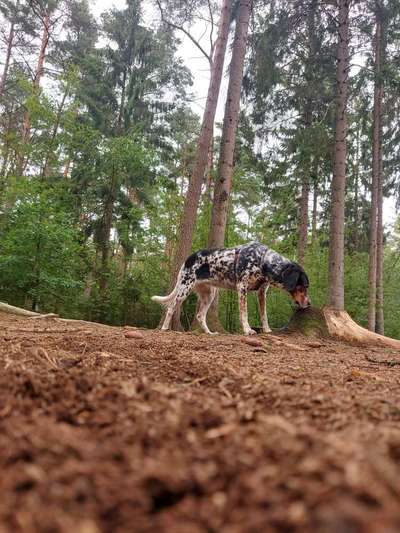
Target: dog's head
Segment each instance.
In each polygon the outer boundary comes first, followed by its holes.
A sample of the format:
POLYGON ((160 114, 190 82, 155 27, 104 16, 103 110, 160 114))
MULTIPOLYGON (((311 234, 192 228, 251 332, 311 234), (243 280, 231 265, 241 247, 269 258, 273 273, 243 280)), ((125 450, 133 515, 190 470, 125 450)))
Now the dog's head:
POLYGON ((283 288, 287 290, 290 294, 297 306, 303 309, 308 307, 311 305, 311 301, 308 295, 309 280, 305 272, 301 266, 293 262, 285 268, 282 274, 282 280, 283 288))

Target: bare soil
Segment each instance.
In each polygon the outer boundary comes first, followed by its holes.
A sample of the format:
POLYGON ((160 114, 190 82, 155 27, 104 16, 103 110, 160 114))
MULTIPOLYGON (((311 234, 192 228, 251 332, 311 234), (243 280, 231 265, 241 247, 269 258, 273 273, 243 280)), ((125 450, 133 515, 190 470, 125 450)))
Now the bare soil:
POLYGON ((317 340, 295 335, 258 336, 255 341, 238 335, 209 336, 141 330, 142 338, 126 338, 127 329, 77 322, 61 322, 56 319, 36 320, 0 314, 0 532, 49 532, 87 533, 110 532, 229 533, 281 531, 340 532, 400 532, 400 354, 392 349, 352 346, 332 340, 317 340))

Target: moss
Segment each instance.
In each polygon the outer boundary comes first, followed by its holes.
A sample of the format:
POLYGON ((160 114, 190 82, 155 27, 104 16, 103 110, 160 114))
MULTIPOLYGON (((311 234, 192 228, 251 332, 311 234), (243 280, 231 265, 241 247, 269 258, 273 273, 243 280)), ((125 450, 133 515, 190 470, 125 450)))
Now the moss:
POLYGON ((317 308, 309 308, 307 309, 300 309, 295 312, 291 318, 287 329, 290 331, 298 331, 309 337, 329 337, 329 332, 323 312, 317 308))

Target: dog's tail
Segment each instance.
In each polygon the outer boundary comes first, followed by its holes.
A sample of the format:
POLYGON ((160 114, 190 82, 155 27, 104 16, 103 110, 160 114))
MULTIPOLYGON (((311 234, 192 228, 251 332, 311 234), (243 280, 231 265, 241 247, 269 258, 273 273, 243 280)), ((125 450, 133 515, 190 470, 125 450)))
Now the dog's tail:
POLYGON ((181 280, 184 268, 184 264, 180 269, 175 286, 172 292, 169 294, 163 297, 164 296, 158 296, 156 295, 151 297, 151 300, 160 304, 164 306, 168 306, 168 305, 176 296, 179 289, 179 287, 181 280))

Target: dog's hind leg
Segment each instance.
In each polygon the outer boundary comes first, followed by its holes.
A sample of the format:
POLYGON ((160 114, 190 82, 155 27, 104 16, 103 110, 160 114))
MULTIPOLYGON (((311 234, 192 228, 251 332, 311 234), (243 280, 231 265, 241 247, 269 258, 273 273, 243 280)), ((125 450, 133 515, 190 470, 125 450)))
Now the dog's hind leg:
POLYGON ((214 334, 217 332, 211 332, 208 327, 206 322, 206 318, 208 310, 216 295, 217 289, 204 283, 201 283, 196 286, 195 290, 198 295, 199 300, 199 304, 198 311, 196 317, 199 323, 205 332, 209 334, 214 334))
POLYGON ((265 334, 271 332, 268 321, 266 306, 266 294, 270 285, 266 284, 262 285, 258 291, 258 295, 259 313, 261 321, 262 326, 262 330, 265 334))
POLYGON ((190 273, 182 279, 182 281, 177 291, 176 295, 170 303, 167 308, 167 310, 163 325, 162 324, 161 330, 164 331, 169 330, 172 318, 175 311, 184 301, 190 293, 195 285, 196 279, 194 274, 190 273))
POLYGON ((166 331, 170 328, 170 324, 176 307, 176 298, 174 298, 174 300, 168 305, 165 318, 163 324, 161 328, 162 331, 166 331))
POLYGON ((239 297, 240 317, 241 324, 245 335, 249 335, 256 334, 256 331, 251 328, 248 321, 247 297, 247 285, 240 283, 237 287, 239 297))

